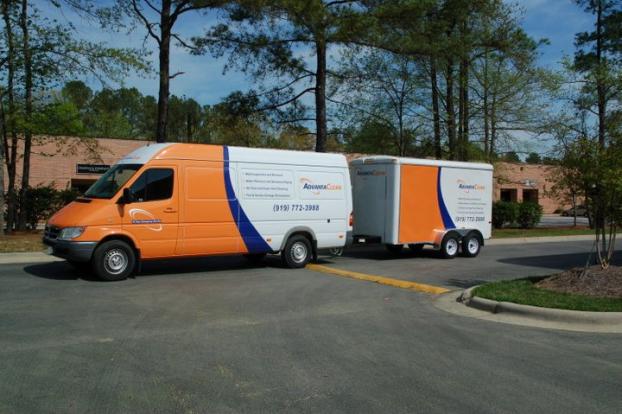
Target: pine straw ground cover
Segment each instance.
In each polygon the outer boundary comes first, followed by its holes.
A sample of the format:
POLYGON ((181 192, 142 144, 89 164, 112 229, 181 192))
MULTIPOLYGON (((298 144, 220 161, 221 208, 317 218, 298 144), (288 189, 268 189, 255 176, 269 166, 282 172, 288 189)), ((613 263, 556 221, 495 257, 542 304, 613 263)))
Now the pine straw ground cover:
POLYGON ((0 235, 0 253, 21 252, 30 252, 43 251, 45 247, 42 242, 42 232, 24 232, 22 233, 15 233, 8 235, 0 235))
POLYGON ((483 285, 473 290, 476 296, 498 301, 510 302, 534 306, 562 309, 586 311, 597 311, 622 312, 622 267, 612 266, 604 270, 597 266, 593 266, 584 275, 581 268, 570 270, 543 278, 532 278, 495 282, 483 285))

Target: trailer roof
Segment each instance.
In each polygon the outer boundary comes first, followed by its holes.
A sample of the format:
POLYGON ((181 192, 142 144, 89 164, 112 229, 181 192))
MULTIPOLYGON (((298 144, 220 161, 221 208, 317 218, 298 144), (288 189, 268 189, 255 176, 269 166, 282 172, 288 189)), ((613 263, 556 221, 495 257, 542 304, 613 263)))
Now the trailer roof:
POLYGON ((354 159, 350 163, 354 165, 373 164, 404 164, 413 165, 434 166, 466 169, 489 170, 493 171, 493 165, 484 163, 465 162, 438 160, 422 159, 401 157, 385 156, 370 156, 354 159))

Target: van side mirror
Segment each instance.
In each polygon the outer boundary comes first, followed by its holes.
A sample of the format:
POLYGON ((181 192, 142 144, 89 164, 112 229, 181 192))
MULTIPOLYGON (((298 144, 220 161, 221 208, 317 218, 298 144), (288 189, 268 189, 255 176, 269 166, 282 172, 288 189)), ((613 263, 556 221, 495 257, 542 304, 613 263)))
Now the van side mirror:
POLYGON ((117 203, 120 204, 129 204, 135 201, 134 196, 132 192, 129 188, 124 188, 122 194, 117 203))

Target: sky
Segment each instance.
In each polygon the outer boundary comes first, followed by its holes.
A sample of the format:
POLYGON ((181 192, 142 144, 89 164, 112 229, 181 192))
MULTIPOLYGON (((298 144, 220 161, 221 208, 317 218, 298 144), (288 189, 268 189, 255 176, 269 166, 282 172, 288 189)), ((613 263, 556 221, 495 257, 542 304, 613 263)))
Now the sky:
MULTIPOLYGON (((572 55, 574 48, 574 36, 576 32, 587 30, 591 27, 591 17, 576 5, 574 0, 519 0, 514 2, 524 10, 523 26, 527 33, 536 39, 546 38, 551 43, 541 47, 540 65, 549 68, 558 67, 564 55, 572 55)), ((184 72, 171 81, 171 94, 193 98, 201 104, 215 104, 232 92, 238 90, 247 90, 255 86, 239 72, 233 71, 222 73, 227 59, 215 59, 209 55, 203 56, 193 56, 181 47, 173 46, 171 58, 171 73, 184 72)), ((98 29, 93 23, 85 21, 70 11, 56 9, 49 0, 38 0, 34 2, 41 10, 43 15, 73 24, 76 28, 78 36, 93 41, 100 41, 116 47, 140 47, 144 44, 152 52, 151 57, 154 69, 158 67, 155 43, 150 37, 145 40, 144 28, 138 27, 130 33, 111 33, 98 29)), ((205 16, 190 14, 184 15, 177 23, 177 32, 184 38, 202 32, 217 21, 218 15, 212 14, 205 16)), ((132 73, 124 82, 124 86, 138 88, 142 93, 157 96, 158 83, 154 73, 149 77, 144 79, 132 73)), ((93 88, 98 89, 102 86, 94 79, 84 78, 93 88)))

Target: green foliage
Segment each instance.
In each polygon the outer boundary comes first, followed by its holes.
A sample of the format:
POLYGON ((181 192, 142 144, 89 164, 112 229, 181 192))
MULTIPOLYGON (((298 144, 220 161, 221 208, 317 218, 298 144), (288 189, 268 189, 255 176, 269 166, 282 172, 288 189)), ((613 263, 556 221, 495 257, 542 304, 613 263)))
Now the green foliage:
POLYGON ((510 151, 503 155, 502 159, 503 161, 512 162, 519 162, 521 161, 519 156, 518 155, 515 151, 510 151))
POLYGON ((508 302, 541 307, 585 311, 612 312, 622 312, 622 299, 618 298, 604 298, 556 292, 536 287, 534 280, 526 279, 519 279, 517 280, 494 282, 486 284, 476 288, 473 293, 477 296, 495 301, 508 302))
POLYGON ((531 164, 541 164, 543 161, 539 154, 534 152, 530 152, 532 153, 529 153, 525 160, 526 163, 531 164))
POLYGON ((523 202, 518 204, 518 214, 516 220, 521 228, 533 228, 540 222, 543 212, 542 206, 537 203, 533 202, 523 202))
POLYGON ((519 216, 519 207, 518 203, 512 202, 498 201, 493 203, 492 210, 492 223, 495 228, 502 228, 507 225, 511 225, 517 221, 519 216))
POLYGON ((26 209, 26 218, 29 228, 35 229, 38 223, 46 220, 63 206, 74 200, 80 194, 71 190, 57 190, 51 185, 45 186, 29 187, 25 193, 26 197, 20 204, 20 208, 26 209))

